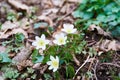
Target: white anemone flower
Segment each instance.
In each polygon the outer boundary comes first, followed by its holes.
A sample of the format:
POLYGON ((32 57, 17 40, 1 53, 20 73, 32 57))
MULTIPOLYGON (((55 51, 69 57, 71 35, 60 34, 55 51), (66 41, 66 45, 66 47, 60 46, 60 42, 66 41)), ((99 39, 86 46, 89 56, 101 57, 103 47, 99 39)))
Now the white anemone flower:
POLYGON ((52 70, 53 68, 53 72, 57 71, 57 70, 59 67, 59 59, 57 55, 55 59, 53 56, 50 56, 50 60, 52 60, 47 62, 47 63, 49 66, 49 68, 47 69, 52 70))
POLYGON ((58 45, 62 45, 66 44, 67 36, 64 35, 66 34, 61 33, 60 34, 56 34, 55 36, 55 40, 53 40, 54 43, 58 45))
POLYGON ((46 45, 51 41, 47 40, 46 39, 44 33, 43 35, 42 33, 41 38, 37 36, 35 38, 36 40, 31 44, 37 48, 35 49, 40 49, 45 50, 46 49, 46 45))
POLYGON ((68 33, 66 34, 71 34, 76 32, 77 31, 76 27, 75 29, 73 24, 63 24, 63 29, 61 29, 62 31, 68 33))

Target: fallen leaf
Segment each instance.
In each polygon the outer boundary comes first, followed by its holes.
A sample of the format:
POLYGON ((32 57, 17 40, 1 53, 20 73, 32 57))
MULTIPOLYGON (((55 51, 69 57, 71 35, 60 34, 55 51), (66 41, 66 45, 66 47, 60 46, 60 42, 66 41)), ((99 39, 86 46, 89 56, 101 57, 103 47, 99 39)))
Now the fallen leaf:
POLYGON ((62 6, 65 1, 66 0, 52 0, 52 2, 55 6, 62 7, 62 6))
POLYGON ((13 29, 13 30, 6 32, 8 31, 1 33, 0 34, 0 39, 7 38, 12 35, 18 33, 24 33, 22 34, 26 37, 24 38, 28 38, 28 35, 26 31, 21 28, 16 28, 18 29, 13 29))
POLYGON ((28 11, 29 9, 29 7, 27 5, 23 4, 17 0, 8 0, 9 3, 13 6, 18 9, 20 9, 28 11))
POLYGON ((46 15, 45 16, 50 14, 51 13, 57 13, 59 9, 60 8, 49 8, 51 9, 46 9, 42 11, 42 15, 46 15))
POLYGON ((2 46, 0 46, 0 53, 1 51, 4 52, 6 51, 6 47, 2 46))
POLYGON ((80 3, 83 1, 81 0, 68 0, 68 2, 80 3))
POLYGON ((95 46, 95 47, 100 49, 101 50, 106 52, 111 50, 115 51, 119 51, 120 49, 120 42, 115 40, 111 40, 105 39, 107 40, 104 40, 100 42, 98 42, 95 46))
POLYGON ((30 55, 32 50, 29 43, 27 43, 26 42, 27 46, 22 48, 18 54, 17 52, 17 54, 13 59, 13 61, 17 62, 21 62, 27 59, 30 55))
POLYGON ((48 22, 51 28, 53 26, 53 22, 52 19, 49 18, 49 17, 42 15, 37 17, 39 19, 37 20, 42 20, 48 22))
POLYGON ((19 71, 20 71, 27 67, 32 67, 33 65, 32 61, 30 60, 23 60, 23 61, 17 64, 17 67, 19 71))
POLYGON ((14 23, 10 21, 7 21, 3 24, 2 25, 1 30, 3 31, 8 29, 12 29, 18 27, 19 26, 17 22, 14 22, 14 23))
POLYGON ((110 36, 110 33, 104 31, 100 26, 95 26, 97 25, 93 24, 89 26, 88 30, 90 31, 94 31, 96 29, 98 33, 98 34, 106 36, 110 36))

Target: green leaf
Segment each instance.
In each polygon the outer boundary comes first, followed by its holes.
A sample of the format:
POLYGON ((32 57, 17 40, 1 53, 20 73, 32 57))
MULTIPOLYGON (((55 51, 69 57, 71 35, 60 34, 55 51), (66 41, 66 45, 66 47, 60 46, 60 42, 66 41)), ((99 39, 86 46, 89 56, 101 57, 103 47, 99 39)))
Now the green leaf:
POLYGON ((69 64, 66 68, 66 74, 67 78, 73 78, 75 74, 75 72, 74 68, 70 65, 69 64))
POLYGON ((49 60, 50 55, 46 55, 44 58, 42 63, 44 64, 50 60, 50 58, 49 60))
POLYGON ((43 61, 44 57, 45 56, 40 55, 36 57, 36 59, 35 63, 38 63, 43 61))
POLYGON ((54 76, 55 80, 61 80, 60 77, 60 75, 58 71, 57 70, 54 74, 54 76))
POLYGON ((72 13, 72 14, 74 18, 82 18, 82 17, 84 13, 78 10, 77 10, 72 13))
POLYGON ((33 64, 34 63, 38 63, 43 61, 44 57, 43 55, 39 55, 39 52, 37 49, 33 50, 32 57, 33 64))
POLYGON ((15 33, 15 38, 16 42, 22 42, 25 38, 26 37, 22 34, 24 33, 17 33, 16 35, 15 33))
POLYGON ((0 63, 5 63, 3 62, 7 63, 5 62, 11 62, 11 60, 8 56, 8 54, 4 52, 0 52, 0 55, 1 59, 0 63))
POLYGON ((116 37, 120 37, 120 26, 117 26, 116 28, 111 31, 112 35, 112 36, 116 37))
POLYGON ((64 56, 64 60, 68 61, 68 62, 72 60, 73 58, 71 54, 72 53, 65 53, 64 56))
POLYGON ((48 25, 48 23, 44 22, 39 22, 34 24, 34 29, 36 29, 42 27, 47 27, 48 25))
POLYGON ((45 74, 47 73, 43 74, 45 79, 46 80, 51 80, 53 78, 49 75, 51 74, 45 74))
POLYGON ((86 20, 92 18, 93 17, 93 13, 91 12, 84 12, 83 16, 81 17, 86 20))
POLYGON ((108 25, 111 26, 115 26, 119 23, 116 21, 111 21, 113 22, 109 22, 108 25))
POLYGON ((104 14, 99 14, 96 19, 99 21, 104 22, 106 17, 104 14))

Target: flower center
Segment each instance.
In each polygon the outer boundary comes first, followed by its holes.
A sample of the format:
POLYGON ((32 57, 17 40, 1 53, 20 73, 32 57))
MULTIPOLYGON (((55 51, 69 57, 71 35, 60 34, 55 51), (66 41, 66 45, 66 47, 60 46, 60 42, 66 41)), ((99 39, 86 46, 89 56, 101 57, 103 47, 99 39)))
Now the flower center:
POLYGON ((71 33, 71 29, 67 29, 67 32, 70 33, 71 33))
POLYGON ((64 39, 62 38, 60 38, 59 41, 60 43, 64 43, 64 39))
POLYGON ((42 40, 41 39, 38 43, 39 46, 44 46, 45 42, 42 40))
POLYGON ((54 67, 58 67, 58 62, 56 61, 52 61, 53 68, 54 67))

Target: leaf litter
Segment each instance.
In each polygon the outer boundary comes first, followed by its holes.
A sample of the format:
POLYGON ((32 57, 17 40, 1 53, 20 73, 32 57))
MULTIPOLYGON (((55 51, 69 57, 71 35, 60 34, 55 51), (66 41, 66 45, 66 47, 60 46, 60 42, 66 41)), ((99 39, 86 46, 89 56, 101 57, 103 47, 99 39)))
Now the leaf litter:
MULTIPOLYGON (((9 21, 5 19, 2 24, 2 26, 0 32, 0 39, 6 39, 17 33, 23 33, 23 36, 24 34, 26 41, 26 45, 24 42, 24 47, 15 55, 13 56, 12 60, 15 61, 17 68, 20 71, 24 70, 27 67, 31 67, 34 69, 38 69, 40 74, 44 74, 47 69, 48 66, 47 65, 43 65, 40 63, 33 64, 31 60, 31 55, 33 48, 30 43, 33 41, 33 37, 36 35, 40 35, 38 32, 37 34, 33 25, 38 22, 49 24, 47 26, 43 24, 42 25, 38 25, 36 29, 39 29, 43 31, 44 33, 44 31, 48 26, 54 29, 53 35, 49 35, 53 37, 54 37, 55 34, 61 33, 60 29, 64 26, 61 25, 67 22, 72 24, 74 23, 76 19, 74 19, 71 15, 72 12, 76 9, 78 1, 79 3, 83 0, 67 0, 69 1, 63 0, 31 0, 27 1, 23 0, 17 1, 19 0, 7 0, 8 2, 3 3, 10 6, 6 8, 12 10, 17 14, 18 14, 17 11, 26 11, 26 15, 28 16, 19 17, 19 19, 15 21, 9 21), (37 8, 39 9, 34 13, 30 8, 31 6, 37 8), (35 18, 29 18, 31 14, 36 14, 35 18), (12 8, 13 7, 15 8, 12 8)), ((94 24, 93 24, 89 26, 88 31, 92 32, 93 31, 97 30, 97 33, 94 33, 100 35, 107 37, 109 37, 110 39, 103 38, 103 39, 99 41, 92 45, 92 47, 96 49, 99 54, 111 51, 119 51, 120 49, 120 41, 112 38, 110 33, 103 30, 101 27, 94 24)), ((81 65, 81 63, 78 56, 74 55, 72 55, 74 60, 75 66, 74 66, 75 68, 81 65)), ((1 45, 0 46, 0 51, 5 51, 6 49, 7 48, 1 45)), ((90 58, 88 62, 86 63, 90 63, 96 60, 95 58, 90 58)), ((81 76, 81 79, 88 79, 84 76, 81 76)), ((51 43, 49 44, 53 45, 55 44, 51 43)), ((0 8, 1 10, 1 5, 0 8)), ((4 15, 6 15, 5 13, 4 15)), ((1 16, 0 17, 1 18, 2 18, 1 16)), ((78 75, 77 77, 79 77, 78 75)), ((1 19, 0 20, 1 22, 1 19)))

